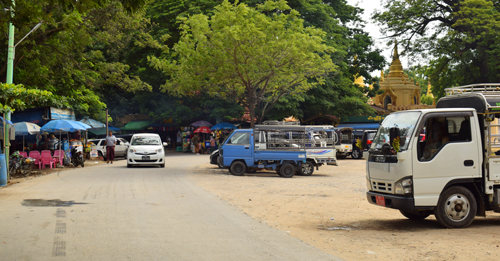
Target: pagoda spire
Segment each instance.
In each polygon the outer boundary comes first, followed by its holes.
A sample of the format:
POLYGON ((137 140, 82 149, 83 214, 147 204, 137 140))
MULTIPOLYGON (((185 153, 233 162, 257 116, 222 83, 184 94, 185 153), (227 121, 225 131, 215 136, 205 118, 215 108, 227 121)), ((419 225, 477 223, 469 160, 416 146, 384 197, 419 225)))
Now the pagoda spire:
POLYGON ((395 44, 393 57, 393 61, 397 59, 399 59, 398 47, 398 43, 396 39, 395 42, 395 44))

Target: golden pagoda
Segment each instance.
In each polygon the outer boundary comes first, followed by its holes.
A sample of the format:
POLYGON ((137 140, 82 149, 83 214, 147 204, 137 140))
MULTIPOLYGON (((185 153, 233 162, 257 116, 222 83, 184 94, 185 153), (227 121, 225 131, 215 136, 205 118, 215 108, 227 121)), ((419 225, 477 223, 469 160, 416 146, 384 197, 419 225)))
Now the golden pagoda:
POLYGON ((394 49, 393 59, 390 68, 390 72, 385 78, 382 70, 381 75, 380 84, 380 90, 385 91, 381 94, 375 96, 374 101, 375 105, 391 111, 397 111, 413 109, 433 108, 434 106, 425 105, 420 103, 421 93, 419 84, 414 84, 413 79, 409 79, 407 75, 404 73, 402 65, 400 61, 397 46, 397 40, 394 49))

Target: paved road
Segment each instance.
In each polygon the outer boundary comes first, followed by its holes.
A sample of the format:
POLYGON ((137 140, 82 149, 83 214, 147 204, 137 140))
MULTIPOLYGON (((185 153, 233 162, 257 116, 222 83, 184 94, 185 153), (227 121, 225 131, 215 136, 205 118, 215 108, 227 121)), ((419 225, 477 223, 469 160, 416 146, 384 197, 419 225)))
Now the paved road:
POLYGON ((50 259, 85 260, 292 260, 339 260, 286 234, 256 221, 194 184, 188 176, 190 170, 207 161, 209 157, 171 153, 166 159, 167 167, 126 168, 124 160, 109 164, 59 172, 5 188, 0 189, 0 260, 45 260, 50 259))

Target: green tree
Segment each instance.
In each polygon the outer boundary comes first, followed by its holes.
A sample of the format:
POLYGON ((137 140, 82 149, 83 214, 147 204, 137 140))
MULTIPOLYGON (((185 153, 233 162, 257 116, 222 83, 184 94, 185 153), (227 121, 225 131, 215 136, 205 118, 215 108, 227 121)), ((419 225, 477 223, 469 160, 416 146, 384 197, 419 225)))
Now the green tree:
POLYGON ((434 97, 444 97, 444 88, 467 84, 487 82, 500 82, 500 76, 500 25, 500 5, 498 1, 478 0, 453 0, 445 1, 423 0, 408 1, 404 0, 389 0, 384 3, 385 10, 375 14, 373 18, 386 27, 384 31, 394 38, 403 43, 404 49, 403 53, 412 56, 420 56, 424 59, 428 60, 428 64, 424 66, 427 76, 431 77, 434 97))
POLYGON ((48 91, 41 90, 37 89, 31 89, 27 88, 22 85, 8 84, 0 83, 0 114, 11 112, 13 112, 16 110, 23 110, 31 107, 42 106, 51 106, 63 108, 68 108, 69 104, 67 100, 63 97, 58 96, 48 91))
MULTIPOLYGON (((77 114, 90 115, 103 119, 102 109, 107 106, 102 100, 110 91, 131 92, 142 90, 148 90, 152 88, 129 71, 130 67, 127 63, 127 50, 136 46, 147 47, 157 45, 146 32, 148 21, 143 16, 143 12, 137 9, 136 4, 146 2, 129 3, 117 1, 17 1, 16 14, 13 19, 16 29, 16 40, 20 39, 37 23, 42 21, 42 26, 17 46, 16 51, 14 75, 14 81, 31 87, 49 91, 54 94, 65 97, 77 114), (135 9, 135 13, 126 13, 127 9, 135 9), (128 5, 123 7, 122 2, 128 5)), ((0 74, 5 80, 5 66, 0 69, 0 74)), ((5 31, 0 36, 5 40, 7 36, 5 31)), ((4 60, 7 56, 0 56, 0 60, 4 60)))
POLYGON ((268 1, 254 9, 242 4, 233 4, 225 1, 217 7, 213 16, 195 15, 183 20, 181 40, 174 47, 175 62, 151 57, 152 64, 172 77, 163 87, 171 93, 178 95, 192 95, 197 91, 206 92, 213 96, 235 99, 249 109, 252 125, 256 116, 259 123, 281 97, 298 95, 323 82, 323 76, 334 70, 334 65, 327 53, 333 52, 333 48, 326 46, 323 42, 324 32, 319 29, 304 26, 299 14, 292 9, 287 15, 280 10, 290 10, 285 1, 268 1), (261 107, 260 115, 255 114, 255 106, 261 107), (270 17, 258 11, 274 13, 270 17), (307 79, 317 79, 313 83, 307 79))

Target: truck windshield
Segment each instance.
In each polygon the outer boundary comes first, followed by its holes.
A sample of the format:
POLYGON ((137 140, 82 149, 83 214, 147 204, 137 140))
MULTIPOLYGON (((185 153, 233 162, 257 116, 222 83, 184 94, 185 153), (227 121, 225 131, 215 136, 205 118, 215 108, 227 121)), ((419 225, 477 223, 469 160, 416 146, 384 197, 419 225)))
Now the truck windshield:
POLYGON ((406 150, 410 141, 413 131, 418 120, 422 112, 416 111, 412 111, 410 112, 400 112, 391 114, 386 117, 379 128, 373 140, 371 147, 371 149, 380 149, 384 143, 389 143, 390 128, 395 127, 399 128, 400 134, 400 150, 406 150))

